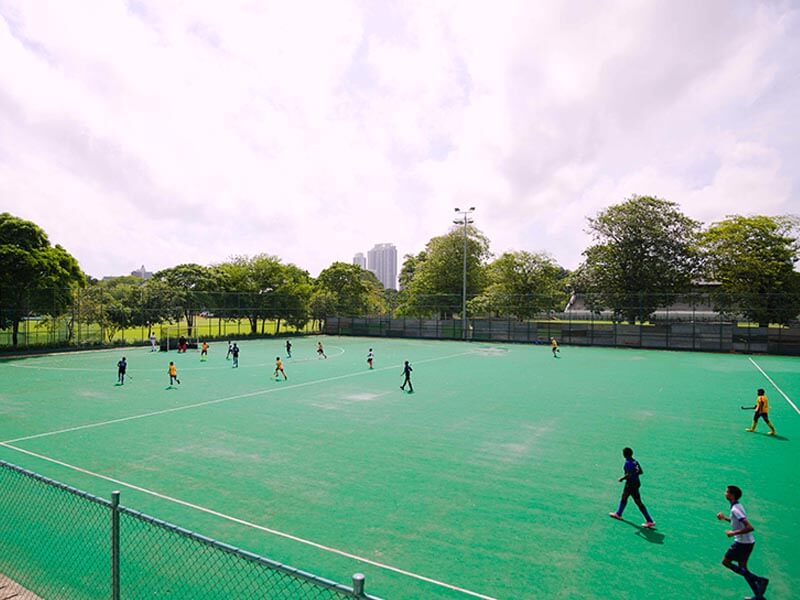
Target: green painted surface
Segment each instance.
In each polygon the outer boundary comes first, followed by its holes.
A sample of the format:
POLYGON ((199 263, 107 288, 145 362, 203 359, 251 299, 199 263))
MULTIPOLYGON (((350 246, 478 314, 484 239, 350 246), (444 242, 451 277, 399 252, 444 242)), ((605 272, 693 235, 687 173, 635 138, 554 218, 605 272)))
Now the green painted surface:
MULTIPOLYGON (((719 565, 729 541, 714 514, 726 510, 725 485, 739 485, 758 540, 750 568, 771 578, 768 598, 790 598, 800 582, 799 456, 800 416, 746 356, 614 349, 564 347, 556 360, 546 346, 323 337, 329 359, 316 359, 315 338, 293 339, 293 359, 283 358, 289 381, 272 380, 275 355, 284 356, 282 339, 243 342, 239 369, 232 369, 222 344, 213 344, 208 362, 200 363, 198 352, 165 355, 141 349, 125 350, 132 379, 116 387, 117 350, 0 361, 0 440, 9 440, 154 412, 158 414, 14 442, 13 447, 459 588, 494 598, 740 598, 749 591, 743 579, 719 565), (623 446, 632 446, 645 469, 641 494, 658 525, 654 533, 640 530, 641 516, 631 501, 621 523, 606 516, 618 503, 623 446), (778 437, 746 433, 750 415, 738 406, 753 404, 757 387, 766 388, 778 437), (415 394, 400 392, 402 360, 412 361, 415 394), (168 390, 167 361, 175 360, 182 384, 168 390), (376 370, 367 370, 366 353, 374 347, 376 370)), ((465 593, 241 524, 0 445, 1 458, 103 497, 121 488, 122 504, 335 581, 348 583, 352 572, 365 572, 368 592, 387 598, 470 598, 465 593)), ((784 357, 752 357, 796 404, 800 398, 800 359, 784 357)))

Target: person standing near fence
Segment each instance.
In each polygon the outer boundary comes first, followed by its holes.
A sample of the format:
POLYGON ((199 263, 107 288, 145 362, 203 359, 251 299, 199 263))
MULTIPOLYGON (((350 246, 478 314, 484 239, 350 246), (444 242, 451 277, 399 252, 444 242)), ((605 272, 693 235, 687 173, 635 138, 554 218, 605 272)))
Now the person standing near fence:
POLYGON ((229 340, 228 342, 228 348, 226 356, 226 360, 230 360, 230 358, 232 354, 234 344, 232 344, 229 340))
POLYGON ((411 366, 408 361, 405 361, 404 366, 402 373, 404 377, 404 381, 400 388, 401 390, 405 391, 405 385, 408 384, 409 388, 409 393, 413 393, 413 386, 411 382, 411 373, 413 370, 411 366))
POLYGON ((768 400, 764 389, 758 389, 756 404, 754 407, 753 421, 751 427, 745 430, 749 432, 755 432, 759 418, 763 419, 770 429, 768 435, 775 435, 776 431, 768 416, 769 407, 768 400))
POLYGON ((754 529, 748 520, 744 508, 740 502, 742 490, 736 486, 728 485, 725 491, 725 497, 730 504, 730 517, 721 512, 717 513, 717 519, 730 522, 732 528, 726 532, 726 536, 734 538, 734 542, 727 551, 722 560, 722 565, 735 573, 743 576, 755 595, 748 600, 759 600, 764 598, 764 593, 769 582, 768 578, 760 577, 748 570, 747 564, 755 543, 753 533, 754 529))
POLYGON ((170 380, 170 387, 172 387, 174 382, 181 383, 177 375, 177 371, 174 362, 170 361, 168 371, 169 376, 170 380))
POLYGON ((150 337, 149 338, 151 345, 151 352, 153 352, 157 351, 157 338, 154 332, 151 331, 150 337))
POLYGON ((286 350, 287 358, 291 358, 292 357, 291 352, 292 345, 291 340, 287 339, 285 344, 286 350))
POLYGON ((118 369, 118 385, 124 385, 124 381, 126 373, 127 365, 126 358, 123 356, 121 360, 117 363, 118 369))
POLYGON ((645 528, 651 528, 655 527, 655 523, 652 519, 641 499, 639 490, 640 486, 640 477, 643 473, 641 466, 633 457, 633 450, 627 447, 623 449, 623 456, 625 459, 623 476, 619 478, 619 482, 626 481, 617 511, 609 513, 609 516, 618 520, 622 520, 622 515, 627 503, 628 498, 632 497, 637 506, 644 517, 646 522, 641 525, 645 528))

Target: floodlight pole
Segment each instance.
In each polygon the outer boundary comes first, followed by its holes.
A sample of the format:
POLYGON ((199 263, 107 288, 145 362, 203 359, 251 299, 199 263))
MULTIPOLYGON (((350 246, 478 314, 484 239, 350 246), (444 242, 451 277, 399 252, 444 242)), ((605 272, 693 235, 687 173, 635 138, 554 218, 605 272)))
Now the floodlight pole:
POLYGON ((458 224, 463 224, 463 269, 462 292, 462 338, 466 341, 467 336, 466 300, 467 280, 467 225, 475 222, 468 216, 476 210, 473 206, 466 210, 462 210, 459 208, 455 208, 455 212, 459 215, 458 219, 454 220, 453 223, 458 224))

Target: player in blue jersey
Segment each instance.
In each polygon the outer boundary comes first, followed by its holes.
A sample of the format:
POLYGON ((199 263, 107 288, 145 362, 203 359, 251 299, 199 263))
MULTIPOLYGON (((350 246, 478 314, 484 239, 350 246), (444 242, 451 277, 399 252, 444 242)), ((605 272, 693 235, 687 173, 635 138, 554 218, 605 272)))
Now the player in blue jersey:
POLYGON ((618 479, 620 482, 625 481, 625 486, 619 504, 617 511, 609 513, 609 516, 615 519, 621 520, 623 512, 626 506, 629 497, 632 497, 645 519, 645 523, 641 526, 645 528, 651 528, 655 527, 655 523, 652 519, 641 499, 639 491, 640 485, 640 477, 643 473, 641 466, 633 457, 633 450, 627 447, 623 449, 623 457, 625 458, 624 469, 624 475, 618 479))

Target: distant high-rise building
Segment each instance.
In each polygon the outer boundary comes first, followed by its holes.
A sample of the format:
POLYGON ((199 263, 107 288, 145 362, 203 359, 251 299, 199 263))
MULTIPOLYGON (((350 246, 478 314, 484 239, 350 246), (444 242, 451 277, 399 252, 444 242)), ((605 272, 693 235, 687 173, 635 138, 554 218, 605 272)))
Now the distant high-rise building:
POLYGON ((153 273, 146 270, 143 264, 140 269, 135 270, 131 272, 131 275, 138 277, 144 280, 148 280, 152 277, 153 273))
POLYGON ((357 265, 366 270, 367 268, 367 262, 365 257, 363 253, 359 252, 360 253, 356 253, 353 259, 353 264, 357 265))
POLYGON ((397 251, 395 245, 388 243, 376 244, 367 254, 367 268, 374 273, 386 289, 396 289, 397 281, 397 251))

